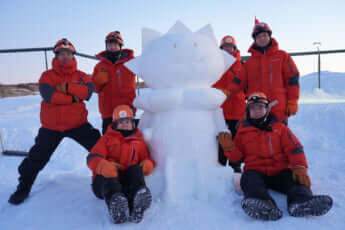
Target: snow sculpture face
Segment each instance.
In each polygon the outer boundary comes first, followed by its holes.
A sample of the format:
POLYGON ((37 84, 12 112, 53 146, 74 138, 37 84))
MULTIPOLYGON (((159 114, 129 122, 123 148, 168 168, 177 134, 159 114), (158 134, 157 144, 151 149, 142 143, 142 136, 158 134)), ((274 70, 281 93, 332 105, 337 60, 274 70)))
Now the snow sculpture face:
POLYGON ((231 57, 223 51, 219 49, 211 27, 208 25, 196 32, 192 32, 179 21, 169 31, 166 35, 162 35, 158 32, 148 29, 143 29, 142 34, 142 55, 127 63, 126 66, 142 78, 150 88, 180 88, 209 87, 218 80, 228 67, 226 61, 230 62, 229 60, 225 60, 224 55, 231 57))

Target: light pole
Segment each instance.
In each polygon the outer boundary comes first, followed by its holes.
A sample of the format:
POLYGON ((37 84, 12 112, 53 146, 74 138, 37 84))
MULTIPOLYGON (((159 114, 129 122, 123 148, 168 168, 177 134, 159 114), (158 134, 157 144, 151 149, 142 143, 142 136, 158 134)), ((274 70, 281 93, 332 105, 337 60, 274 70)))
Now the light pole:
POLYGON ((321 46, 321 42, 313 42, 313 45, 316 46, 318 53, 318 86, 319 90, 321 88, 320 79, 321 64, 320 57, 320 51, 319 47, 321 46))

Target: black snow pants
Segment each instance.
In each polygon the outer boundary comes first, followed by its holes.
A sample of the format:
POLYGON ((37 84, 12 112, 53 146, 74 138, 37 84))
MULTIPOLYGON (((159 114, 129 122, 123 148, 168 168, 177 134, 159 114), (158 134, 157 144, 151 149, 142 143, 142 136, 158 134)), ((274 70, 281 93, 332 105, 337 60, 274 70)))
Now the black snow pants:
POLYGON ((255 198, 265 200, 270 200, 275 202, 269 193, 267 189, 271 189, 287 195, 287 204, 294 203, 299 203, 307 201, 312 198, 312 192, 310 188, 304 185, 294 182, 292 176, 292 172, 289 168, 277 174, 272 176, 267 176, 258 171, 254 170, 250 170, 246 171, 242 174, 241 181, 241 187, 243 191, 245 198, 255 198))
POLYGON ((144 175, 142 171, 142 167, 138 165, 132 165, 125 170, 119 172, 120 177, 114 178, 106 178, 101 175, 96 175, 92 182, 92 189, 95 196, 101 199, 109 200, 114 193, 123 193, 127 197, 130 207, 134 197, 134 196, 139 189, 146 186, 144 178, 144 175))
POLYGON ((100 137, 100 132, 96 129, 89 123, 86 123, 79 127, 61 132, 44 128, 40 128, 37 136, 35 139, 35 144, 31 148, 28 155, 21 163, 18 168, 18 171, 20 175, 19 180, 20 182, 28 185, 32 185, 38 174, 45 166, 48 162, 52 155, 55 150, 64 137, 68 137, 73 139, 89 151, 96 143, 100 137))
POLYGON ((226 124, 228 128, 228 129, 231 131, 232 135, 233 140, 236 134, 236 130, 237 132, 236 126, 239 120, 225 120, 226 124))

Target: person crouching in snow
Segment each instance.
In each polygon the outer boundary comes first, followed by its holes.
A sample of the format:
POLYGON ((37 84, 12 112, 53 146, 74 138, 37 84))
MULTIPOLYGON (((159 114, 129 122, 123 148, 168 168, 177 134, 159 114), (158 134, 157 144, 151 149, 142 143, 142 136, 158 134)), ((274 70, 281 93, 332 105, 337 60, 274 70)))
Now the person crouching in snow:
POLYGON ((270 114, 270 109, 275 102, 269 103, 268 98, 262 92, 254 93, 248 97, 247 102, 246 119, 241 121, 233 145, 231 138, 220 138, 221 145, 225 145, 229 151, 224 154, 232 161, 244 160, 244 172, 241 178, 241 187, 244 194, 244 198, 241 203, 242 207, 246 214, 256 219, 271 220, 276 220, 282 218, 282 213, 269 193, 267 189, 272 189, 287 195, 288 212, 291 216, 300 217, 312 215, 317 216, 324 215, 331 209, 333 201, 328 195, 313 195, 310 188, 311 182, 307 170, 307 163, 303 148, 299 141, 287 126, 277 120, 274 116, 270 114))
POLYGON ((113 116, 113 122, 91 151, 87 158, 88 167, 93 171, 92 187, 94 194, 99 198, 105 200, 110 215, 116 224, 126 222, 127 220, 137 223, 142 220, 144 211, 149 208, 152 200, 152 196, 150 190, 145 185, 144 175, 150 175, 154 169, 155 163, 150 157, 147 147, 140 130, 135 127, 133 112, 129 106, 125 105, 119 105, 114 109, 113 116))
POLYGON ((54 47, 55 58, 52 61, 52 69, 44 72, 39 81, 39 92, 42 97, 40 117, 42 126, 39 130, 34 146, 30 150, 28 156, 23 160, 18 169, 20 175, 17 190, 10 196, 9 203, 17 205, 23 202, 29 195, 32 186, 38 174, 45 166, 63 138, 68 137, 73 139, 89 151, 100 138, 100 133, 88 122, 87 117, 88 112, 85 105, 84 100, 89 100, 93 92, 93 84, 88 76, 83 72, 77 70, 77 63, 74 55, 76 51, 71 42, 66 39, 60 39, 54 47))

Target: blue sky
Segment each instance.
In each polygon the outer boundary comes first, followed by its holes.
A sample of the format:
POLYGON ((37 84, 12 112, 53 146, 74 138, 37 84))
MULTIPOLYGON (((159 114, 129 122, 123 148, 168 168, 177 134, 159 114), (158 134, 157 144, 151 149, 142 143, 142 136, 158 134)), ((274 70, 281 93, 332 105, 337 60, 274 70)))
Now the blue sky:
MULTIPOLYGON (((141 28, 148 27, 163 32, 167 31, 179 19, 194 31, 208 24, 212 25, 218 40, 227 34, 233 35, 236 39, 242 55, 247 55, 248 48, 253 41, 250 35, 254 24, 254 17, 269 24, 273 32, 273 36, 278 40, 280 48, 289 52, 310 51, 315 49, 312 43, 319 40, 322 44, 320 49, 345 49, 344 41, 345 33, 344 27, 345 21, 345 1, 305 1, 301 0, 279 1, 253 1, 245 0, 241 1, 217 0, 210 1, 200 0, 177 0, 169 1, 147 0, 129 0, 125 1, 107 0, 90 1, 86 0, 79 0, 69 1, 61 0, 57 1, 29 0, 25 1, 1 0, 0 5, 1 12, 0 16, 1 34, 0 49, 53 46, 58 39, 65 37, 69 38, 80 53, 95 54, 104 49, 104 36, 111 31, 120 30, 125 41, 125 47, 132 48, 138 56, 141 51, 141 28)), ((30 54, 0 54, 0 83, 27 82, 34 82, 38 80, 41 73, 44 69, 44 53, 32 53, 30 54)), ((322 56, 322 70, 345 72, 344 58, 345 54, 322 56)), ((316 71, 316 56, 297 58, 295 60, 302 74, 316 71)), ((78 58, 80 69, 90 74, 96 62, 78 58)), ((49 53, 49 64, 53 56, 49 53)))

